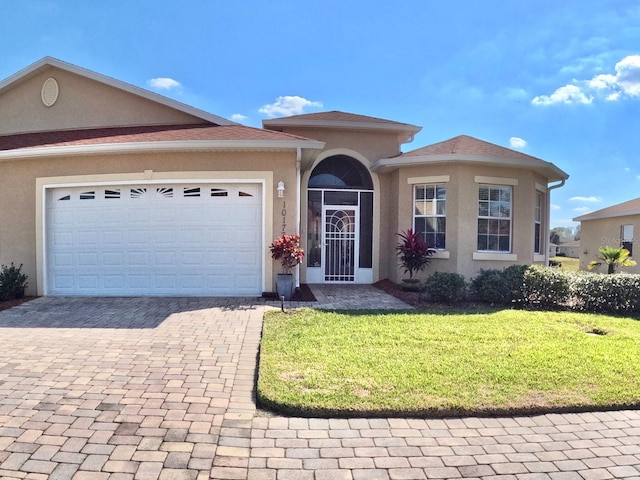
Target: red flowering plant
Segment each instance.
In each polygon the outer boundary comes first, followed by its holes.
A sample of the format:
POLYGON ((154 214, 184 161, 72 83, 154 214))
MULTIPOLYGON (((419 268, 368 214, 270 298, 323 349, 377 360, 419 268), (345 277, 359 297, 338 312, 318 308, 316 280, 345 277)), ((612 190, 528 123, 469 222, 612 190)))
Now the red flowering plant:
POLYGON ((297 234, 293 235, 283 234, 283 235, 275 239, 269 247, 273 259, 279 260, 283 268, 284 273, 290 273, 292 268, 301 263, 304 257, 304 251, 300 246, 300 235, 297 234))
POLYGON ((430 257, 437 251, 431 248, 421 239, 419 234, 410 229, 398 234, 401 239, 396 248, 400 263, 403 268, 405 273, 409 273, 409 279, 412 280, 414 274, 424 269, 430 262, 430 257))

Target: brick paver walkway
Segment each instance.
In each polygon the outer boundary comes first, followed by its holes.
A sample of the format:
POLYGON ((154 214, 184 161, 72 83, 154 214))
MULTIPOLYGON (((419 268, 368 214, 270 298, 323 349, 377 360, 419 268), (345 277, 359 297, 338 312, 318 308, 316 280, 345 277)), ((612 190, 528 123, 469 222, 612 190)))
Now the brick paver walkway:
POLYGON ((244 299, 77 299, 43 298, 0 313, 0 478, 101 480, 138 479, 212 479, 272 480, 477 478, 506 480, 640 478, 640 411, 531 416, 515 418, 479 418, 432 420, 410 419, 311 419, 270 416, 256 410, 252 397, 264 302, 244 299))

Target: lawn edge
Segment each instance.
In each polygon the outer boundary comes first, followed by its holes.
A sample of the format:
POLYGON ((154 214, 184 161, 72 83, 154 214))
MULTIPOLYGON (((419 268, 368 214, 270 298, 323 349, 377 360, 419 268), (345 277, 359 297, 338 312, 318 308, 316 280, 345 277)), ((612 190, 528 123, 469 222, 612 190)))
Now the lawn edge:
POLYGON ((315 418, 424 418, 428 419, 480 417, 515 417, 536 416, 552 414, 560 414, 633 410, 640 410, 640 401, 625 404, 597 405, 593 404, 560 406, 556 407, 540 406, 534 406, 523 408, 485 408, 475 409, 453 408, 433 408, 401 411, 395 410, 354 410, 309 408, 286 405, 270 399, 261 393, 256 382, 256 404, 257 408, 273 414, 290 417, 315 418))

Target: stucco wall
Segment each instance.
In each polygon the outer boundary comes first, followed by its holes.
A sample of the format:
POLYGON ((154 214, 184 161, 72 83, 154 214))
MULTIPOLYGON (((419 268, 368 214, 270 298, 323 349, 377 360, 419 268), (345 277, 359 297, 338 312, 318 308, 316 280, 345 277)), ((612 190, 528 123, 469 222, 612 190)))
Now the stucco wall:
MULTIPOLYGON (((630 215, 610 218, 582 221, 581 226, 580 242, 581 246, 579 254, 580 264, 580 270, 587 270, 587 265, 599 255, 598 250, 601 246, 621 247, 621 227, 624 225, 633 225, 634 229, 633 247, 632 256, 637 261, 640 257, 640 216, 638 215, 630 215)), ((630 273, 640 273, 640 266, 634 267, 624 267, 618 268, 618 271, 630 273)), ((602 266, 594 270, 602 273, 606 273, 606 266, 602 266)))
POLYGON ((267 219, 270 230, 266 231, 265 246, 265 256, 267 291, 273 291, 273 278, 281 267, 272 261, 268 251, 268 244, 282 232, 282 201, 287 203, 287 232, 293 234, 295 230, 295 153, 253 152, 200 152, 196 153, 174 153, 79 157, 10 161, 0 163, 0 263, 24 264, 23 271, 29 275, 29 294, 33 294, 37 287, 36 259, 37 255, 36 200, 37 194, 36 179, 45 177, 90 176, 105 174, 142 174, 146 169, 155 172, 177 172, 176 179, 180 179, 179 172, 195 172, 191 177, 198 177, 197 172, 203 172, 203 177, 210 179, 215 178, 215 172, 253 172, 254 177, 269 179, 264 193, 267 219), (282 179, 287 187, 284 198, 275 198, 275 186, 282 179))
POLYGON ((357 130, 340 130, 320 128, 315 128, 287 127, 282 130, 287 133, 301 136, 325 142, 325 151, 337 148, 355 150, 372 162, 380 159, 395 156, 399 154, 398 138, 396 133, 374 132, 365 132, 357 130))
MULTIPOLYGON (((413 184, 409 183, 410 178, 449 176, 449 180, 445 182, 447 190, 447 203, 446 250, 436 255, 429 266, 420 275, 421 279, 436 271, 447 272, 457 272, 469 278, 473 277, 482 269, 502 269, 514 264, 534 264, 534 222, 536 183, 546 186, 546 180, 530 170, 513 168, 484 167, 459 162, 441 165, 406 167, 400 169, 397 177, 398 187, 398 218, 399 232, 412 227, 413 203, 413 184), (478 187, 482 182, 476 182, 476 176, 503 179, 518 184, 512 186, 513 195, 512 204, 512 250, 509 256, 498 254, 488 256, 493 259, 487 260, 474 259, 474 252, 477 256, 477 233, 478 187), (496 260, 502 256, 505 260, 496 260)), ((395 282, 404 277, 402 271, 398 266, 391 277, 395 282)), ((487 183, 501 185, 500 181, 487 183)), ((546 193, 546 202, 550 201, 546 193)))
POLYGON ((0 110, 12 114, 0 116, 0 134, 18 133, 49 130, 60 130, 80 128, 94 128, 108 126, 205 123, 203 120, 160 104, 92 80, 50 66, 46 71, 40 72, 17 84, 0 96, 0 110), (58 100, 50 108, 44 105, 41 98, 41 92, 44 82, 50 77, 55 78, 59 86, 58 100))

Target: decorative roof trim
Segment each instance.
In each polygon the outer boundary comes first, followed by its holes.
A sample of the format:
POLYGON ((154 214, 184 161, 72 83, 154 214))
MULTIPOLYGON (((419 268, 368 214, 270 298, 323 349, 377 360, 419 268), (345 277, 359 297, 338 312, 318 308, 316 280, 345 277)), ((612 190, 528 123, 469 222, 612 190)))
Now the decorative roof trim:
POLYGON ((599 215, 597 211, 584 214, 580 216, 573 218, 572 221, 582 222, 583 221, 603 219, 620 217, 629 216, 640 215, 640 209, 629 210, 629 211, 610 213, 600 213, 599 215))
POLYGON ((382 159, 375 162, 370 170, 375 171, 390 171, 402 167, 407 167, 428 164, 434 164, 454 162, 462 162, 492 164, 498 166, 525 167, 538 170, 539 169, 546 171, 549 181, 567 179, 569 175, 550 162, 545 161, 532 158, 531 160, 519 158, 506 158, 483 155, 459 154, 440 154, 438 155, 421 155, 405 156, 401 155, 397 157, 382 159))
POLYGON ((24 159, 31 158, 106 154, 125 154, 164 151, 199 151, 222 150, 262 150, 281 151, 302 149, 321 150, 325 146, 324 142, 297 140, 200 140, 198 141, 172 141, 150 142, 137 142, 63 146, 34 147, 11 150, 0 151, 0 161, 24 159))
POLYGON ((3 90, 11 88, 12 85, 48 66, 53 67, 90 79, 160 104, 218 125, 239 125, 237 123, 161 95, 133 85, 51 57, 46 56, 0 82, 0 94, 3 90))
POLYGON ((263 120, 263 127, 270 129, 277 127, 292 127, 315 128, 345 129, 356 130, 367 130, 384 131, 398 133, 401 138, 402 143, 407 143, 413 141, 415 135, 422 130, 422 127, 408 124, 404 124, 396 122, 380 122, 333 120, 315 120, 296 117, 292 118, 286 117, 282 118, 263 120))

